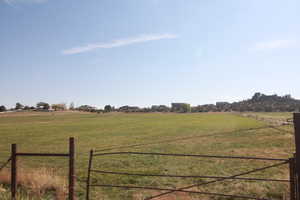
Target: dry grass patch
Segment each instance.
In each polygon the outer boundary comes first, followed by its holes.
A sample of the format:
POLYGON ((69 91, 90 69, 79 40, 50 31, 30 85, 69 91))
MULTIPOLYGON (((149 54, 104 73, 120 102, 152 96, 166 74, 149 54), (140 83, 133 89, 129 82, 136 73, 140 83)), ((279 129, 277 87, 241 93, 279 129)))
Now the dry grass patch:
MULTIPOLYGON (((37 169, 19 169, 18 174, 18 185, 25 189, 29 192, 30 196, 35 197, 41 198, 46 192, 53 191, 57 200, 61 200, 66 199, 67 195, 67 183, 65 178, 61 176, 57 175, 57 174, 56 170, 47 168, 41 168, 37 169)), ((5 169, 0 172, 0 183, 5 184, 10 184, 10 170, 6 169, 5 169)))

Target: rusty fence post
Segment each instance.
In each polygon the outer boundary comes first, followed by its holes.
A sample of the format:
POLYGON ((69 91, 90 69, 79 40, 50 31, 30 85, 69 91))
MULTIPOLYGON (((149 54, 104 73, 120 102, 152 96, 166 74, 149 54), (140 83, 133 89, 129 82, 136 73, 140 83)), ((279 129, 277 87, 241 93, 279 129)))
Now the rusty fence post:
POLYGON ((297 178, 296 169, 295 170, 296 166, 296 153, 293 154, 294 162, 294 170, 293 168, 294 172, 294 186, 295 200, 298 200, 299 199, 298 184, 299 186, 297 178))
POLYGON ((16 200, 17 184, 17 154, 16 156, 17 150, 17 146, 16 144, 12 144, 11 147, 11 198, 12 200, 16 200))
POLYGON ((296 163, 295 168, 295 173, 296 179, 295 177, 296 189, 296 200, 300 200, 299 194, 300 190, 300 155, 300 113, 294 113, 294 117, 293 115, 294 120, 295 138, 296 155, 295 158, 296 163))
POLYGON ((69 140, 69 200, 74 200, 75 184, 75 152, 75 148, 74 139, 72 136, 69 140))
POLYGON ((295 200, 296 196, 295 191, 295 171, 294 173, 295 167, 295 160, 294 158, 290 158, 289 161, 290 178, 290 200, 295 200))
POLYGON ((86 185, 86 200, 89 200, 90 186, 90 176, 92 164, 93 152, 93 150, 91 150, 90 153, 89 158, 88 171, 86 185))

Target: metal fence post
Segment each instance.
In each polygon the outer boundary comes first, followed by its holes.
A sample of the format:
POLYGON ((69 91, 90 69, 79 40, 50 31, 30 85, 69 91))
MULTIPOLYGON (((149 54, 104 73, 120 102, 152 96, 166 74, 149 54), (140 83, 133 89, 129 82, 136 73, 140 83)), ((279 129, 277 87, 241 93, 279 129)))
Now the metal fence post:
POLYGON ((295 191, 295 171, 294 173, 295 165, 295 161, 294 156, 293 158, 289 158, 289 162, 290 178, 290 200, 295 200, 296 196, 295 191))
POLYGON ((300 189, 300 155, 300 113, 294 113, 294 117, 293 115, 294 120, 295 138, 296 155, 295 159, 296 163, 295 169, 296 181, 295 179, 296 185, 296 199, 298 200, 300 199, 299 195, 300 189))
POLYGON ((17 184, 17 154, 16 156, 17 150, 17 146, 16 144, 12 144, 11 149, 11 160, 12 158, 11 163, 11 198, 12 200, 16 200, 17 184))
POLYGON ((90 176, 92 164, 93 153, 93 149, 92 151, 91 149, 89 159, 88 172, 87 177, 86 192, 86 200, 89 200, 90 186, 90 176))
POLYGON ((72 137, 70 138, 69 139, 69 200, 74 200, 75 182, 75 161, 74 163, 75 155, 75 149, 74 138, 72 137))

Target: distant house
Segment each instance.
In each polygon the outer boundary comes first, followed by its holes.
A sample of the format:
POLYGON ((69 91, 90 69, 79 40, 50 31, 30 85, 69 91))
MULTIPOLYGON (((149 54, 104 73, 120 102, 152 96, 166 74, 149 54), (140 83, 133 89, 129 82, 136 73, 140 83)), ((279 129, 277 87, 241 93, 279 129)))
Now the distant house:
POLYGON ((120 112, 140 112, 140 108, 135 106, 131 106, 125 105, 127 106, 123 106, 118 109, 120 112))
POLYGON ((47 109, 44 109, 40 107, 39 107, 35 109, 33 109, 33 111, 44 112, 52 112, 55 110, 51 108, 47 109))
POLYGON ((190 104, 184 103, 172 103, 171 106, 171 112, 183 113, 190 112, 191 112, 191 108, 190 104))
POLYGON ((82 105, 78 107, 77 110, 81 111, 90 112, 95 112, 97 108, 92 106, 86 105, 82 105))
POLYGON ((170 110, 170 108, 164 105, 154 105, 151 107, 151 111, 154 112, 169 112, 170 110))

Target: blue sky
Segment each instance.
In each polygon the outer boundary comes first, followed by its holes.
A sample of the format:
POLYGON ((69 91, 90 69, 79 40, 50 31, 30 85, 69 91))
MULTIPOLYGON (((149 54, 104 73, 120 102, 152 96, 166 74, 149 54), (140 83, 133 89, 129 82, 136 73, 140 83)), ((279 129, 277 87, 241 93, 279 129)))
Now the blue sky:
POLYGON ((0 103, 9 107, 18 102, 28 105, 35 105, 39 100, 51 103, 74 102, 76 106, 87 104, 102 107, 107 104, 117 106, 126 105, 149 106, 153 104, 164 104, 168 105, 172 102, 187 102, 194 105, 224 101, 235 101, 251 97, 254 92, 283 95, 290 94, 296 98, 300 98, 300 83, 299 79, 300 69, 300 0, 251 0, 247 1, 241 0, 106 0, 73 1, 67 0, 0 0, 0 88, 1 94, 0 103))

